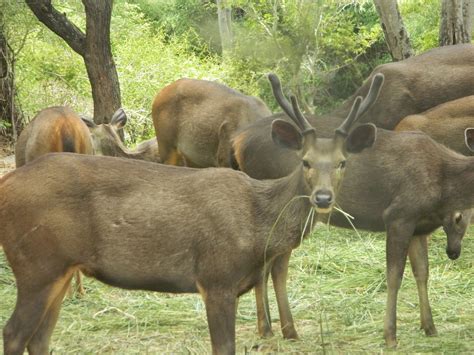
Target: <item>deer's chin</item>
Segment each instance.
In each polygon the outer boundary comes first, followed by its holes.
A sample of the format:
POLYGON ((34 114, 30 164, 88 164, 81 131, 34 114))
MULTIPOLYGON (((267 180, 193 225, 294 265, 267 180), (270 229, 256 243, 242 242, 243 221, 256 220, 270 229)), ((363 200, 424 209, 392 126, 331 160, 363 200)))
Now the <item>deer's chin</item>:
POLYGON ((315 206, 314 205, 314 209, 317 213, 322 214, 329 214, 332 210, 332 206, 324 208, 319 207, 315 206))

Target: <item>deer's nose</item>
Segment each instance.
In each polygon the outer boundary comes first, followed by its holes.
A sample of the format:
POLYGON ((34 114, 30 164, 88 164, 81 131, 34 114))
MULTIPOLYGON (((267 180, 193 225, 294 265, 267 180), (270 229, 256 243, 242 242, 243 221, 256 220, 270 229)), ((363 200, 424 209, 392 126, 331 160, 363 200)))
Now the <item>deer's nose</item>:
POLYGON ((319 192, 318 190, 314 196, 314 204, 319 208, 329 208, 333 202, 333 193, 329 190, 320 190, 319 192))
POLYGON ((460 249, 458 250, 452 250, 448 248, 446 250, 447 256, 448 254, 449 259, 454 260, 458 259, 461 253, 460 249))

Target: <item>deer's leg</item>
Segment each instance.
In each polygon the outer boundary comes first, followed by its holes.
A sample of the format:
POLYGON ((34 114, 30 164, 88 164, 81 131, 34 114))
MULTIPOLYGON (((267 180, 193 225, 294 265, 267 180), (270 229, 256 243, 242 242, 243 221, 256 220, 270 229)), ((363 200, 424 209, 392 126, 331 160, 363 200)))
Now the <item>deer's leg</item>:
MULTIPOLYGON (((41 354, 48 354, 49 344, 51 336, 58 319, 63 299, 66 292, 70 287, 72 275, 69 280, 64 283, 62 290, 58 293, 56 297, 52 302, 46 312, 39 326, 29 342, 27 348, 30 355, 41 354)), ((54 297, 53 293, 50 297, 54 297)))
POLYGON ((269 306, 268 297, 268 281, 270 270, 272 266, 271 265, 264 270, 264 275, 255 287, 256 305, 257 311, 257 315, 258 331, 260 336, 265 338, 273 336, 269 306))
POLYGON ((437 333, 433 320, 428 295, 427 284, 429 276, 428 251, 427 241, 428 235, 424 235, 422 236, 414 236, 411 241, 409 247, 409 258, 412 269, 417 285, 420 306, 421 328, 425 330, 425 334, 429 336, 436 335, 437 333))
POLYGON ((75 279, 75 287, 72 286, 72 283, 69 283, 68 292, 67 290, 68 297, 73 297, 74 294, 78 294, 79 296, 83 296, 85 293, 82 282, 82 276, 81 272, 78 270, 74 273, 75 279))
POLYGON ((287 281, 289 262, 291 255, 291 250, 289 253, 282 255, 275 259, 271 270, 273 283, 279 311, 282 332, 285 339, 298 339, 298 335, 295 328, 287 293, 287 281))
POLYGON ((81 296, 83 296, 85 293, 82 280, 82 274, 78 269, 75 273, 75 292, 81 296))
MULTIPOLYGON (((166 158, 163 158, 163 163, 165 164, 179 166, 186 166, 186 163, 184 158, 180 152, 175 148, 174 148, 167 152, 166 158)), ((161 155, 161 151, 160 149, 160 153, 161 155)))
MULTIPOLYGON (((71 278, 71 272, 59 276, 53 274, 46 278, 50 281, 41 280, 41 275, 36 279, 31 279, 31 274, 24 278, 20 277, 19 273, 15 273, 17 282, 17 286, 18 292, 16 305, 13 313, 3 330, 4 346, 4 354, 9 355, 23 354, 28 343, 40 326, 50 307, 55 304, 58 297, 62 298, 69 282, 71 278)), ((43 338, 43 342, 36 345, 43 350, 37 354, 46 354, 49 352, 43 348, 48 344, 44 344, 45 338, 43 338)), ((48 322, 52 328, 55 325, 48 322)))
POLYGON ((157 139, 159 146, 159 152, 162 163, 169 165, 182 166, 186 166, 184 158, 178 149, 176 143, 177 136, 177 132, 171 131, 169 129, 164 129, 162 134, 157 133, 157 139))
POLYGON ((210 334, 213 354, 235 354, 235 322, 236 294, 227 290, 217 289, 204 290, 200 289, 200 291, 205 303, 208 323, 210 334))
POLYGON ((387 287, 388 285, 387 298, 386 313, 384 325, 384 335, 387 347, 397 347, 396 332, 396 318, 397 296, 402 280, 411 237, 415 227, 405 224, 391 222, 387 227, 386 249, 387 273, 387 287))

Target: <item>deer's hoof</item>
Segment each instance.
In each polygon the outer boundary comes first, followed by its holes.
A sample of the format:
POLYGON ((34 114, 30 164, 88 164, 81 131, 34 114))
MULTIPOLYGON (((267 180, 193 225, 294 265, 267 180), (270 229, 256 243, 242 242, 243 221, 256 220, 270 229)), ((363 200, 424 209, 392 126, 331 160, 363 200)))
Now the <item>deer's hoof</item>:
POLYGON ((290 329, 292 330, 287 329, 289 330, 283 330, 283 337, 284 339, 293 340, 299 340, 299 337, 295 329, 290 329))
POLYGON ((394 349, 397 347, 397 342, 396 338, 392 337, 394 338, 387 338, 385 339, 386 345, 387 348, 394 349))
POLYGON ((272 332, 271 328, 264 328, 266 329, 259 330, 259 334, 261 338, 270 338, 274 336, 273 331, 272 332))
POLYGON ((432 326, 424 327, 423 327, 426 336, 437 336, 438 334, 436 329, 434 325, 430 325, 432 326))

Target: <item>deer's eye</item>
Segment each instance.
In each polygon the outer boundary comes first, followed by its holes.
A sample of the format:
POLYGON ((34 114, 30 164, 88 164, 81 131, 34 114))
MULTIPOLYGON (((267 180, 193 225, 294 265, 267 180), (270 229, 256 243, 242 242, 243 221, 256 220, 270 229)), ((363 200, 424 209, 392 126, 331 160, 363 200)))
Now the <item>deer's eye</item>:
POLYGON ((338 168, 343 169, 344 169, 346 165, 346 161, 344 160, 345 161, 341 161, 338 166, 338 168))
POLYGON ((303 160, 303 166, 306 168, 310 168, 310 165, 308 161, 307 160, 303 160))

